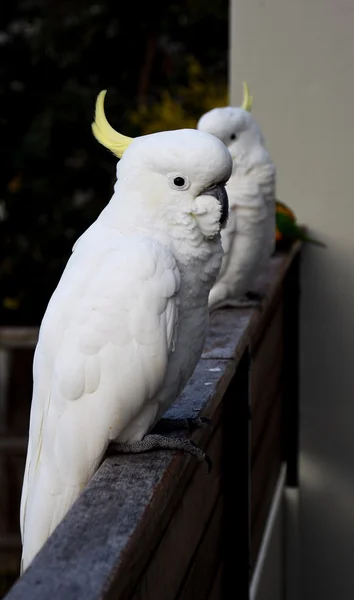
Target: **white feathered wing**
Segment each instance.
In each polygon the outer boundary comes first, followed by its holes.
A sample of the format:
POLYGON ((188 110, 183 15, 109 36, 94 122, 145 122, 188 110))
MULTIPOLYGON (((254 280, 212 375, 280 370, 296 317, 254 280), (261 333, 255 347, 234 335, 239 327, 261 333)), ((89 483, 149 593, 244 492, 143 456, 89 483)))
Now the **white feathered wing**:
POLYGON ((270 245, 269 234, 266 224, 268 216, 266 203, 260 187, 257 182, 246 176, 238 176, 232 178, 227 188, 230 212, 226 228, 222 232, 222 243, 224 251, 223 261, 219 276, 209 295, 209 308, 214 309, 231 304, 249 291, 257 275, 264 266, 265 259, 269 259, 269 251, 265 253, 265 246, 270 245))
POLYGON ((174 257, 159 244, 148 238, 115 237, 115 242, 98 239, 103 248, 89 248, 81 239, 50 302, 42 324, 34 362, 34 384, 28 450, 21 504, 21 531, 23 542, 22 568, 25 569, 83 489, 97 468, 110 440, 118 437, 128 424, 130 433, 135 418, 137 423, 135 439, 141 439, 155 418, 158 408, 154 398, 163 385, 170 353, 173 349, 178 323, 178 295, 180 276, 174 257))

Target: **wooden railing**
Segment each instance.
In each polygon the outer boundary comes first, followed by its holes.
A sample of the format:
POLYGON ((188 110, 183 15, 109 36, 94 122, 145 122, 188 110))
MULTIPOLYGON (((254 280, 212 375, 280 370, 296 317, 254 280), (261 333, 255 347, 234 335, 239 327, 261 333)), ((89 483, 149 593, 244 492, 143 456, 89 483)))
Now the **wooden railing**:
POLYGON ((18 580, 6 597, 10 600, 79 600, 118 599, 150 600, 248 598, 249 583, 257 558, 276 483, 282 464, 287 463, 287 485, 297 486, 298 301, 300 245, 295 245, 289 253, 274 257, 260 284, 266 296, 260 309, 219 310, 212 315, 209 335, 203 355, 189 384, 166 416, 173 418, 203 416, 211 419, 211 424, 195 431, 191 437, 212 457, 213 467, 209 475, 206 467, 187 455, 161 450, 139 455, 123 455, 106 458, 86 489, 53 534, 22 578, 18 580))

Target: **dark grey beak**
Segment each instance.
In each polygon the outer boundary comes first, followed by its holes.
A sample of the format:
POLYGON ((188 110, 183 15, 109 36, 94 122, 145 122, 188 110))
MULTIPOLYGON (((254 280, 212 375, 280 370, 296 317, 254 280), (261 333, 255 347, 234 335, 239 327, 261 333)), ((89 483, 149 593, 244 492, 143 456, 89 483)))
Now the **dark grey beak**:
POLYGON ((228 219, 229 211, 229 205, 227 193, 224 185, 219 184, 212 186, 203 192, 206 195, 212 195, 217 199, 221 206, 220 225, 224 225, 228 219))

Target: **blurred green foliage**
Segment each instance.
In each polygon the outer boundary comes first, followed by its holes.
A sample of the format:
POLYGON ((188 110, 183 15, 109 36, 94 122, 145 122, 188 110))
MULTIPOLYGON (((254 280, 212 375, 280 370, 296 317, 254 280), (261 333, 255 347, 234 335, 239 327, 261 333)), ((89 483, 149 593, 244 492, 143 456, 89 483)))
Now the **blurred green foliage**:
POLYGON ((115 128, 130 136, 166 129, 194 127, 199 116, 206 110, 226 102, 228 1, 221 0, 205 3, 200 0, 184 0, 173 2, 123 3, 106 0, 95 2, 59 0, 16 0, 2 6, 0 29, 0 160, 0 324, 38 324, 70 254, 73 243, 97 216, 110 198, 115 177, 115 159, 94 140, 91 130, 95 99, 100 89, 108 89, 106 108, 108 119, 115 128))
POLYGON ((171 92, 167 89, 163 90, 158 100, 151 105, 141 104, 129 114, 130 121, 139 127, 143 135, 163 130, 171 130, 185 127, 190 128, 195 128, 197 120, 205 112, 215 107, 227 104, 227 85, 219 80, 208 79, 204 74, 201 66, 193 56, 187 56, 186 61, 187 73, 188 77, 187 84, 177 85, 171 92))

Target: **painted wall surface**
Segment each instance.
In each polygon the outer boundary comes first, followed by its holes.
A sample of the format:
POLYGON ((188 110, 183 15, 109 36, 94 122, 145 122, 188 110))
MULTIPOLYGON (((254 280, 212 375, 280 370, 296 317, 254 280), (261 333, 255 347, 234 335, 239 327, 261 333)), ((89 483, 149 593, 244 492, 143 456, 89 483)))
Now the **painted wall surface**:
POLYGON ((350 600, 354 597, 354 0, 231 0, 230 96, 232 104, 240 104, 243 78, 247 80, 254 96, 254 114, 260 123, 278 170, 278 197, 295 208, 300 220, 311 227, 312 232, 328 244, 327 250, 308 247, 304 253, 302 273, 301 339, 301 477, 300 510, 301 600, 313 598, 350 600))

